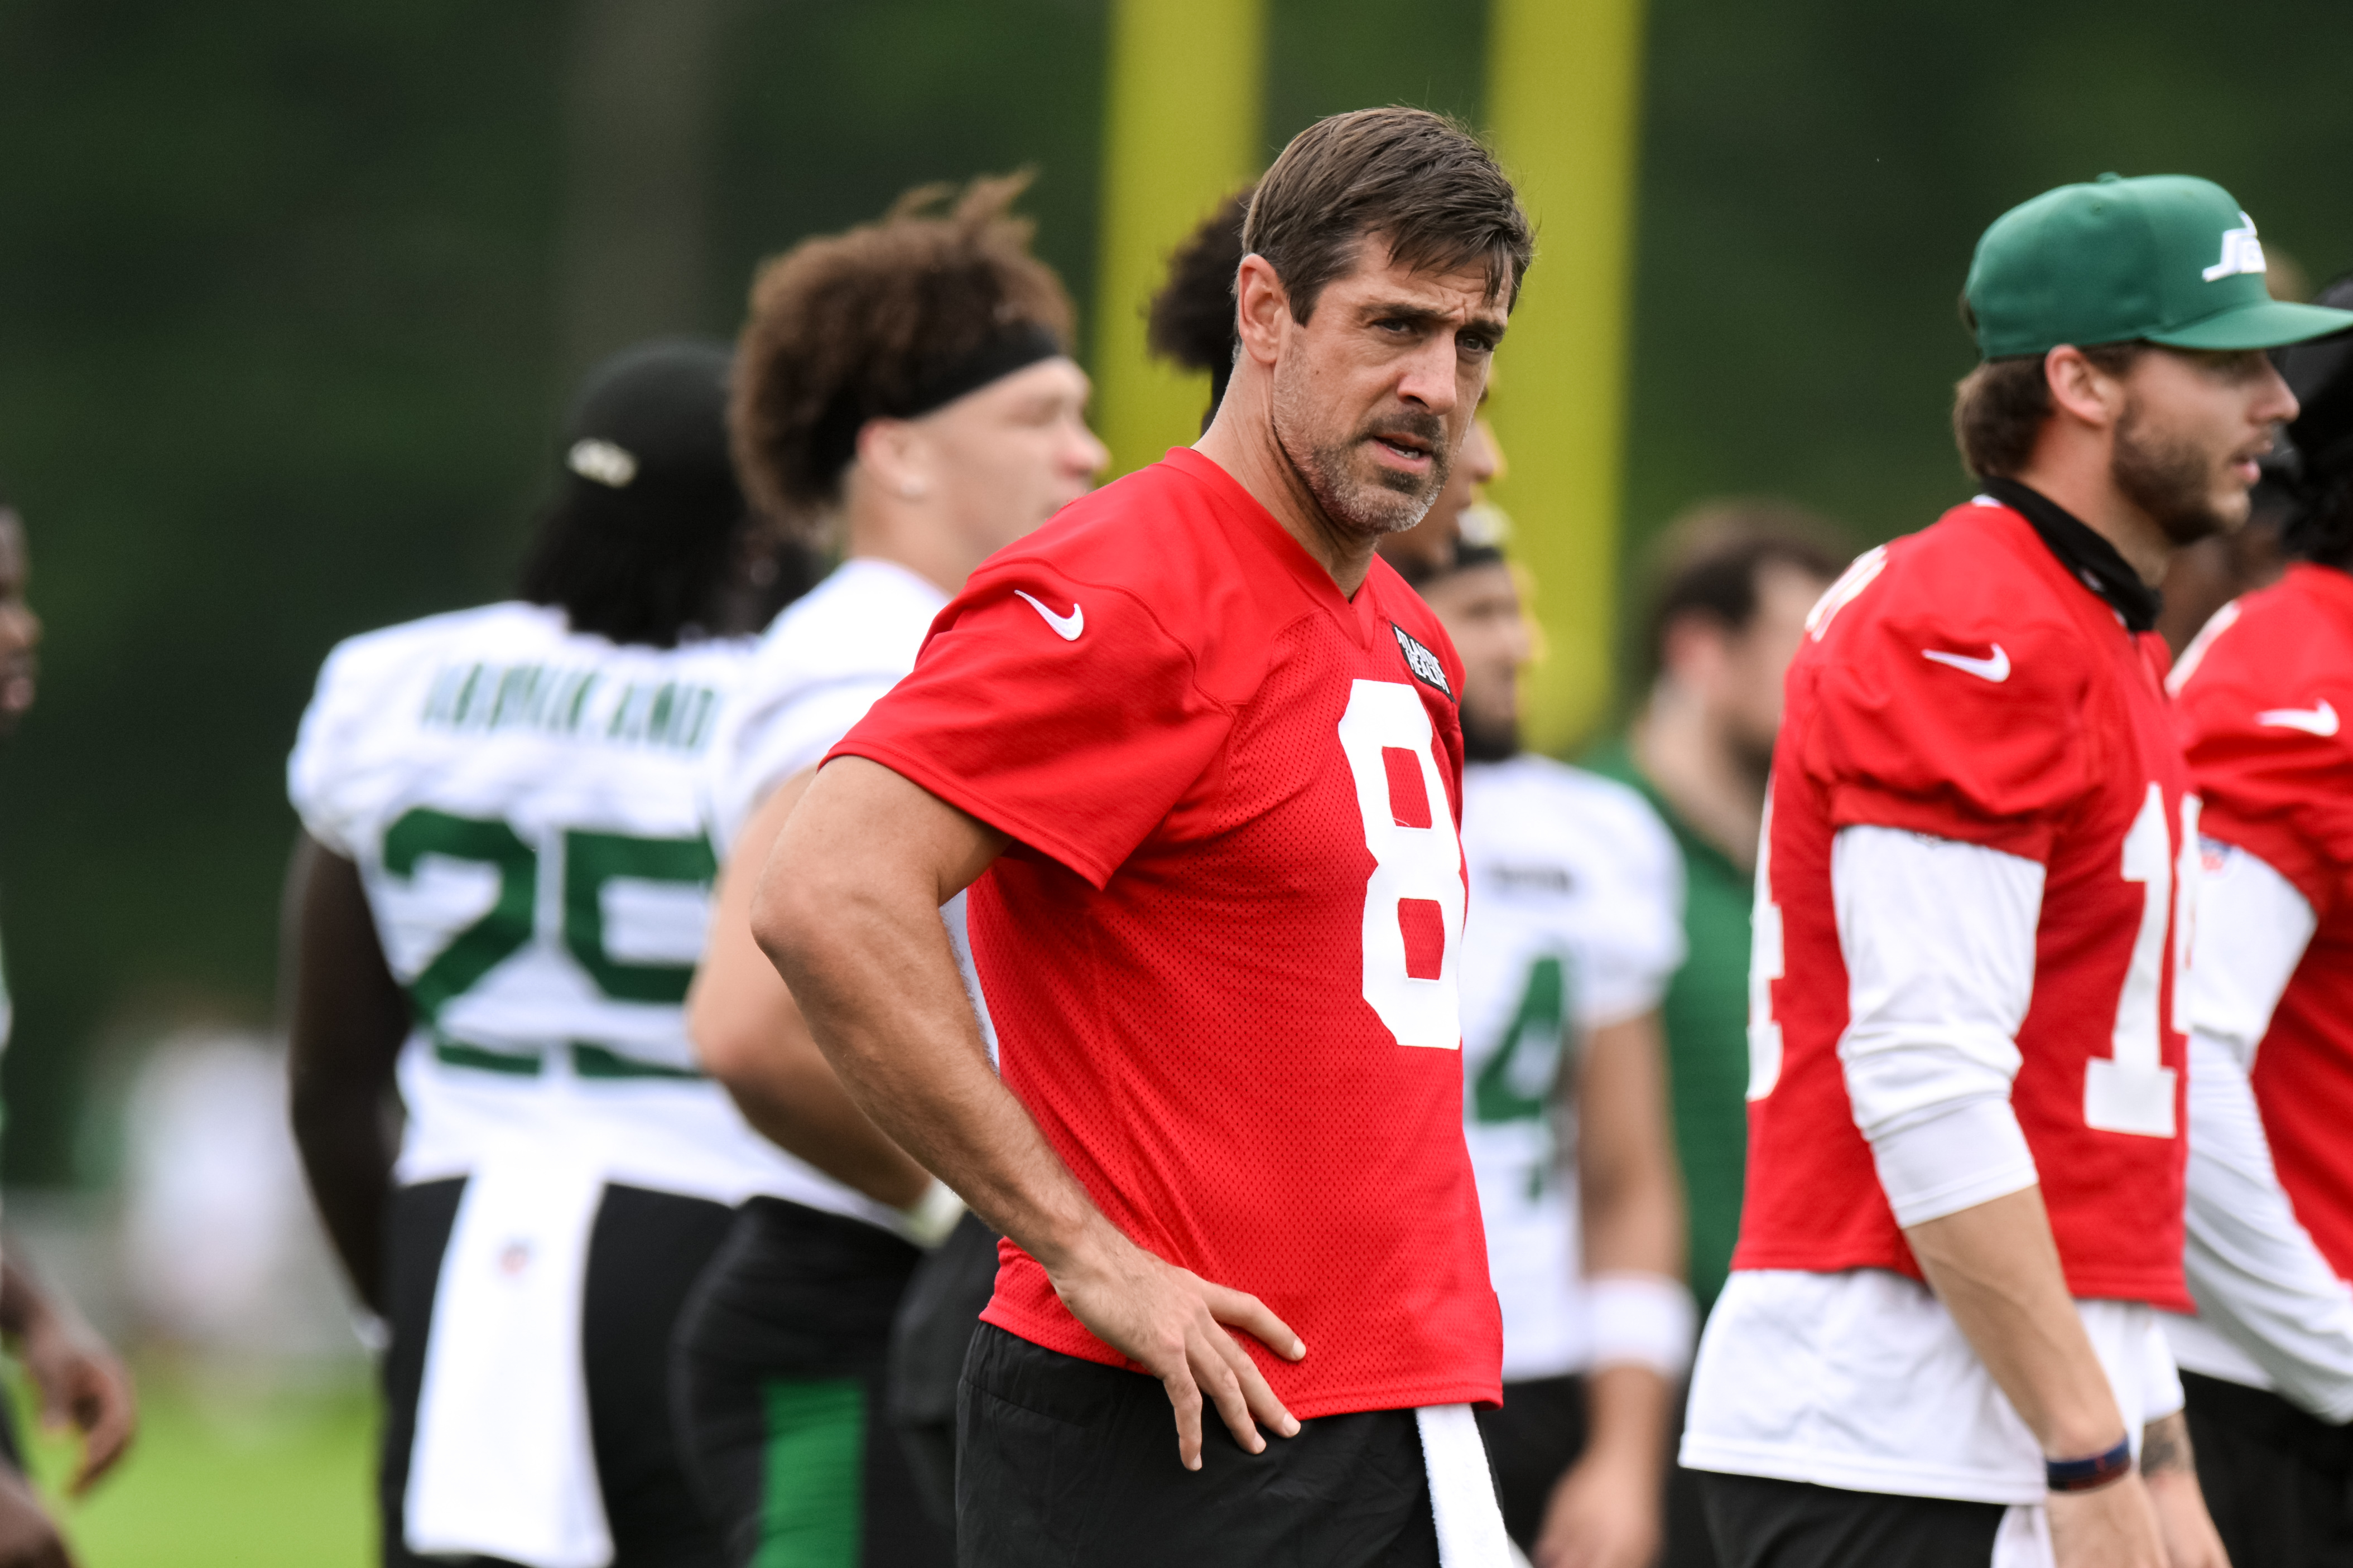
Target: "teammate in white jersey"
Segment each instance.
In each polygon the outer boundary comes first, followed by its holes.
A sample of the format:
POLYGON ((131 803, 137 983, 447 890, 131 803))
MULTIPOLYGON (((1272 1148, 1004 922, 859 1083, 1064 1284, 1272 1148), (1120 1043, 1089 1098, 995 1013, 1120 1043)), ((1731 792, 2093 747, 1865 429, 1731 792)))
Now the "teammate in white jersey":
MULTIPOLYGON (((1085 492, 1108 455, 1082 422, 1090 383, 1068 354, 1072 312, 1058 279, 1028 251, 1029 225, 1008 215, 1020 180, 982 180, 938 210, 918 194, 880 223, 805 243, 762 271, 739 352, 733 428, 745 487, 773 512, 834 531, 843 563, 769 629, 711 751, 705 774, 712 837, 725 858, 712 948, 688 1011, 701 1058, 761 1129, 792 1154, 793 1181, 748 1204, 680 1330, 684 1440, 736 1563, 791 1560, 820 1542, 829 1563, 947 1563, 950 1530, 926 1503, 944 1504, 953 1450, 898 1445, 882 1409, 883 1364, 893 1317, 925 1245, 939 1242, 962 1206, 856 1110, 816 1047, 789 992, 751 939, 746 910, 777 832, 828 750, 913 664, 933 617, 980 562, 1085 492)), ((966 1230, 957 1247, 992 1261, 993 1239, 966 1230)), ((913 1414, 945 1429, 954 1407, 913 1414)))
POLYGON ((1658 1004, 1683 955, 1680 858, 1665 826, 1632 789, 1519 748, 1519 671, 1531 655, 1531 637, 1513 573, 1496 546, 1459 540, 1408 575, 1441 618, 1464 664, 1462 844, 1472 887, 1461 962, 1465 1130, 1478 1183, 1493 1280, 1503 1310, 1504 1405, 1480 1415, 1509 1531, 1539 1567, 1645 1568, 1658 1552, 1669 1401, 1689 1357, 1695 1315, 1681 1275, 1683 1234, 1666 1108, 1658 1004))
POLYGON ((328 658, 290 763, 290 790, 304 827, 291 883, 293 1114, 311 1185, 358 1295, 389 1327, 380 1493, 386 1563, 459 1557, 555 1568, 718 1568, 720 1546, 685 1479, 670 1434, 667 1345, 682 1300, 725 1233, 735 1203, 778 1182, 784 1162, 695 1067, 681 1007, 705 936, 715 860, 702 830, 697 770, 752 647, 726 620, 806 577, 794 556, 754 530, 729 467, 724 435, 725 349, 673 341, 624 353, 594 375, 569 421, 561 491, 544 520, 517 600, 432 617, 349 639, 328 658), (384 1112, 395 1074, 406 1121, 396 1152, 384 1112))

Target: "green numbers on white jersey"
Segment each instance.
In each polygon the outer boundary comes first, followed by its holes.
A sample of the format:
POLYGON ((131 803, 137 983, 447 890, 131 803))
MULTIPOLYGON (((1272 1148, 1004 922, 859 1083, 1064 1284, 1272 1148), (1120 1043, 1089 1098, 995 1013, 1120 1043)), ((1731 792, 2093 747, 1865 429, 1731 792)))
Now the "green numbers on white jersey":
MULTIPOLYGON (((413 878, 422 858, 431 856, 491 867, 499 876, 499 892, 490 908, 425 962, 406 988, 431 1027, 438 1055, 449 1065, 522 1074, 539 1071, 538 1053, 491 1049, 451 1037, 441 1023, 449 1005, 533 942, 536 929, 539 853, 505 821, 463 817, 427 806, 404 813, 385 834, 384 864, 388 876, 413 878)), ((706 840, 699 837, 657 838, 568 828, 559 839, 563 861, 561 925, 564 946, 607 999, 676 1006, 683 1003, 694 971, 691 964, 635 962, 616 958, 607 949, 603 894, 608 884, 623 879, 707 889, 716 875, 716 860, 706 840)), ((697 1078, 691 1069, 638 1060, 609 1044, 572 1041, 575 1068, 584 1078, 697 1078)))
POLYGON ((1568 1016, 1567 968, 1559 956, 1549 954, 1535 959, 1529 968, 1520 1001, 1501 1039, 1477 1073, 1472 1086, 1472 1111, 1474 1121, 1489 1124, 1544 1119, 1554 1102, 1564 1059, 1564 1024, 1568 1016))

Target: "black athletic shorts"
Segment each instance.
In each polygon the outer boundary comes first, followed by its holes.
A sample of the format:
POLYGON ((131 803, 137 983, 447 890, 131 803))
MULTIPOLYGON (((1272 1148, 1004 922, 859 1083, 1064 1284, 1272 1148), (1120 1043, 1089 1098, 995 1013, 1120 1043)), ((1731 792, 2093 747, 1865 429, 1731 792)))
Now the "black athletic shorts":
POLYGON ((679 1322, 675 1343, 674 1418, 698 1493, 720 1531, 730 1568, 758 1563, 855 1564, 861 1568, 944 1568, 954 1559, 950 1541, 923 1508, 901 1445, 883 1414, 882 1390, 892 1323, 920 1249, 873 1226, 768 1196, 748 1200, 679 1322))
POLYGON ((959 1397, 956 1495, 959 1568, 1199 1568, 1211 1563, 1271 1568, 1438 1568, 1438 1549, 1417 1420, 1409 1409, 1334 1415, 1306 1421, 1296 1437, 1270 1436, 1265 1454, 1245 1454, 1211 1407, 1205 1407, 1203 1468, 1189 1473, 1179 1464, 1173 1413, 1162 1384, 1149 1376, 1058 1353, 985 1323, 974 1335, 959 1397))
MULTIPOLYGON (((614 1568, 721 1568, 719 1542, 689 1487, 671 1433, 669 1343, 683 1300, 727 1232, 733 1211, 717 1203, 621 1185, 607 1186, 594 1223, 586 1268, 582 1338, 592 1440, 602 1495, 615 1546, 614 1568)), ((455 1178, 399 1188, 390 1203, 386 1272, 391 1341, 381 1369, 385 1411, 379 1473, 382 1553, 386 1568, 425 1568, 404 1544, 403 1510, 434 1295, 465 1182, 455 1178)))
POLYGON ((2183 1371, 2188 1421, 2201 1490, 2232 1563, 2245 1568, 2338 1568, 2353 1563, 2353 1429, 2329 1425, 2274 1394, 2183 1371))
POLYGON ((1703 1482, 1704 1472, 1684 1468, 1678 1458, 1688 1411, 1689 1385, 1687 1381, 1675 1394, 1673 1427, 1670 1436, 1665 1481, 1662 1547, 1657 1568, 1721 1568, 1707 1523, 1703 1482))
POLYGON ((1574 1374, 1504 1383, 1501 1408, 1480 1408, 1474 1411, 1498 1493, 1506 1531, 1523 1552, 1533 1552, 1551 1495, 1560 1479, 1583 1453, 1589 1437, 1589 1414, 1585 1379, 1574 1374))
POLYGON ((1717 1553, 1727 1568, 1988 1568, 2006 1508, 1999 1504, 1846 1490, 1790 1481, 1704 1471, 1700 1479, 1717 1553))
POLYGON ((966 1214, 942 1244, 925 1255, 912 1277, 893 1322, 889 1360, 887 1407, 912 1470, 920 1499, 944 1538, 953 1537, 955 1526, 955 1467, 957 1391, 978 1317, 992 1297, 997 1265, 997 1236, 975 1215, 966 1214))

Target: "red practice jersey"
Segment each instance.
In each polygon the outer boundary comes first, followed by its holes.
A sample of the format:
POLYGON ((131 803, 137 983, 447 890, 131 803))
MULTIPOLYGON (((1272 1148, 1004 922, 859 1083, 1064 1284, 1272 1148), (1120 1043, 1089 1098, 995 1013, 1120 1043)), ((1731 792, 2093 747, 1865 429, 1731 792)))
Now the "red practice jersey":
POLYGON ((2226 606, 2185 660, 2177 699, 2181 734, 2204 805, 2202 831, 2263 860, 2296 889, 2314 911, 2316 929, 2256 1053, 2253 1083, 2281 1182, 2299 1218, 2340 1277, 2353 1278, 2353 736, 2343 718, 2353 713, 2353 577, 2331 568, 2297 563, 2281 583, 2226 606))
POLYGON ((2031 999, 2015 1042, 2022 1058, 2011 1104, 2032 1154, 2072 1294, 2189 1309, 2183 1273, 2185 1038, 2174 1020, 2195 867, 2196 814, 2165 695, 2160 640, 2128 633, 2106 602, 2073 576, 2019 513, 1983 499, 1861 559, 1819 605, 1789 673, 1759 877, 1751 1028, 1750 1143, 1746 1206, 1735 1268, 1831 1271, 1867 1266, 1918 1273, 1852 1118, 1838 1048, 1849 1017, 1849 981, 1832 900, 1831 841, 1847 826, 1887 826, 1986 847, 2045 867, 2031 999))
MULTIPOLYGON (((1042 531, 987 562, 936 620, 915 668, 840 742, 1008 834, 1018 844, 971 889, 967 919, 1005 1080, 1105 1215, 1140 1246, 1212 1281, 1257 1294, 1304 1340, 1306 1359, 1289 1364, 1240 1334, 1288 1407, 1302 1415, 1500 1398, 1501 1330, 1463 1131, 1455 972, 1466 890, 1460 841, 1460 664, 1435 616, 1381 561, 1352 601, 1240 485, 1200 454, 1180 450, 1072 505, 1042 531)), ((1060 1303, 1042 1268, 1008 1239, 987 1321, 1053 1351, 1122 1365, 1060 1303)))

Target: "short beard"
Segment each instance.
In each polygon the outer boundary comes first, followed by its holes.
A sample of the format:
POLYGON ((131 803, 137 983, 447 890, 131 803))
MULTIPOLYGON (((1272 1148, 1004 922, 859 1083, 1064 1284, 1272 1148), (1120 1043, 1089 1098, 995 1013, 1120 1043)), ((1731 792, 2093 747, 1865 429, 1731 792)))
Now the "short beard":
POLYGON ((2215 511, 2211 502, 2211 467, 2204 455, 2187 443, 2160 441, 2144 433, 2137 405, 2127 405, 2117 424, 2111 463, 2113 479, 2120 492, 2156 521, 2171 543, 2180 546, 2232 531, 2232 521, 2215 511))
POLYGON ((1522 749, 1520 726, 1516 717, 1494 721, 1465 706, 1459 710, 1466 762, 1498 763, 1508 761, 1519 754, 1522 749))
POLYGON ((1445 488, 1451 470, 1451 455, 1443 421, 1437 415, 1403 410, 1377 417, 1342 439, 1309 443, 1303 454, 1294 445, 1288 432, 1315 427, 1315 417, 1291 378, 1277 378, 1271 413, 1272 435, 1294 474, 1326 517, 1347 531, 1376 537, 1409 531, 1422 521, 1445 488), (1432 457, 1431 471, 1421 479, 1383 468, 1371 484, 1346 480, 1349 463, 1365 439, 1384 432, 1413 435, 1429 444, 1432 457))

